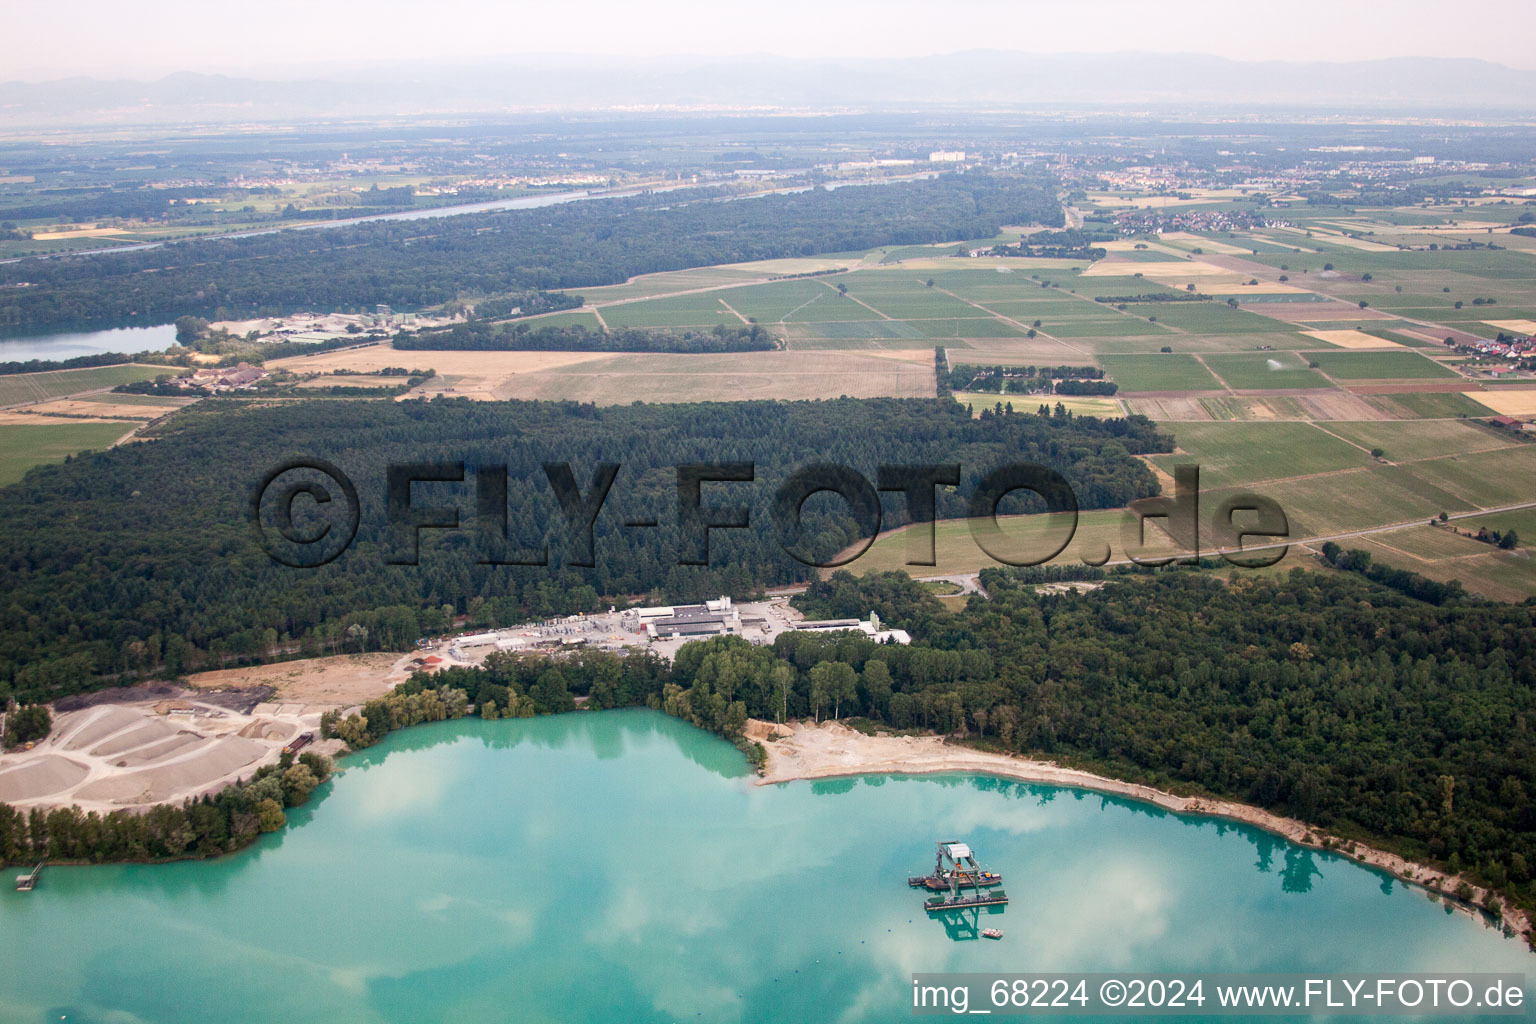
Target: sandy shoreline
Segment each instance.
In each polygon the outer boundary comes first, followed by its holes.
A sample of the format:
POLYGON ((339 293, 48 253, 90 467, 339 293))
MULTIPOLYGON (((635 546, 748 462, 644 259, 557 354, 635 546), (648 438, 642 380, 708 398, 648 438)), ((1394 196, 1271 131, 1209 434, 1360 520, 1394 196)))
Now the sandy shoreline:
MULTIPOLYGON (((1204 797, 1182 797, 1159 789, 1042 761, 951 746, 938 736, 868 736, 837 723, 794 723, 784 726, 755 720, 749 723, 748 736, 762 743, 769 756, 758 786, 796 781, 873 774, 924 774, 946 772, 976 772, 1022 781, 1085 789, 1138 800, 1178 813, 1225 818, 1258 827, 1302 846, 1340 854, 1357 862, 1384 870, 1401 880, 1453 900, 1462 878, 1407 860, 1401 856, 1328 835, 1325 831, 1250 805, 1204 797)), ((1531 922, 1521 910, 1506 906, 1502 922, 1516 933, 1530 937, 1531 922)), ((1491 893, 1467 881, 1473 891, 1473 903, 1481 908, 1491 893)))

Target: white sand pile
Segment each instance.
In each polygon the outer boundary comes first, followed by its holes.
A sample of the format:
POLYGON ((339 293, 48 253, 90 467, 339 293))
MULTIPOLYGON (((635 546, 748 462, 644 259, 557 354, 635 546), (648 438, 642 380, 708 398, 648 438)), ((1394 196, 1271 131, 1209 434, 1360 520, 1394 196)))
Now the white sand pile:
POLYGON ((297 727, 290 724, 278 722, 266 719, 256 719, 237 732, 238 737, 252 738, 285 743, 297 733, 297 727))
POLYGON ((89 772, 85 767, 59 755, 47 754, 30 760, 20 765, 0 771, 0 802, 34 799, 67 789, 81 781, 89 772))
POLYGON ((79 713, 69 729, 60 734, 59 742, 64 750, 86 750, 115 733, 142 723, 144 719, 141 713, 126 707, 109 705, 91 708, 79 713))
POLYGON ((120 757, 113 758, 112 763, 118 766, 137 767, 179 755, 189 754, 196 745, 207 744, 211 740, 191 732, 181 732, 157 743, 137 749, 120 757))
POLYGON ((260 759, 270 748, 257 740, 225 736, 190 756, 157 766, 93 782, 81 788, 76 794, 79 799, 126 804, 150 803, 166 800, 180 793, 189 792, 214 783, 233 772, 260 759))
POLYGON ((146 719, 140 718, 141 724, 111 736, 108 740, 92 748, 90 752, 98 757, 111 757, 153 743, 157 743, 175 735, 178 729, 165 721, 158 719, 146 719))

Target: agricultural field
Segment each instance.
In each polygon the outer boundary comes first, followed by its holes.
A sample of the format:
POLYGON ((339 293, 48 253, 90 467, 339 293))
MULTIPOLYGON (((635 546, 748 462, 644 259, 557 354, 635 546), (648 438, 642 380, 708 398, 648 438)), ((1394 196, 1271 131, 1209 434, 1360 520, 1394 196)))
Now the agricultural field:
POLYGON ((1198 302, 1155 302, 1128 304, 1127 313, 1143 318, 1155 317, 1157 325, 1192 334, 1267 333, 1275 331, 1280 325, 1273 320, 1238 309, 1233 309, 1224 303, 1198 302))
POLYGON ((1506 448, 1518 442, 1491 429, 1471 422, 1456 420, 1425 420, 1405 422, 1337 422, 1328 424, 1327 430, 1367 450, 1381 448, 1390 461, 1398 462, 1428 459, 1506 448))
POLYGON ((1103 358, 1102 363, 1108 377, 1119 384, 1121 391, 1136 392, 1223 391, 1220 383, 1201 362, 1191 355, 1180 353, 1160 353, 1145 355, 1116 355, 1103 358))
POLYGON ((1152 457, 1152 461, 1171 475, 1175 465, 1192 463, 1200 466, 1202 486, 1215 487, 1275 480, 1361 468, 1371 459, 1356 446, 1312 424, 1301 422, 1243 422, 1239 423, 1184 423, 1175 431, 1180 453, 1152 457))
POLYGON ((1514 551, 1504 550, 1464 535, 1469 531, 1475 534, 1479 526, 1488 525, 1490 529, 1508 529, 1491 525, 1490 521, 1499 517, 1453 520, 1448 527, 1419 525, 1351 540, 1350 546, 1365 549, 1377 560, 1444 582, 1458 579, 1467 591, 1495 600, 1521 601, 1536 595, 1536 559, 1523 543, 1514 551))
POLYGON ((599 355, 594 359, 570 362, 540 371, 508 374, 485 393, 472 396, 499 399, 573 400, 608 405, 638 402, 735 401, 753 399, 832 399, 840 397, 934 397, 936 389, 931 348, 880 354, 857 352, 753 352, 722 354, 650 354, 599 355))
POLYGON ((0 376, 0 407, 36 403, 86 391, 109 388, 120 384, 149 379, 172 373, 174 368, 136 364, 118 365, 0 376))
POLYGON ((133 422, 105 421, 78 423, 62 419, 51 420, 36 416, 38 424, 8 422, 0 423, 0 486, 11 484, 22 478, 28 469, 38 465, 59 462, 82 451, 106 449, 137 425, 133 422))
POLYGON ((1285 351, 1206 354, 1201 357, 1206 366, 1233 390, 1303 389, 1326 388, 1330 384, 1325 377, 1308 367, 1308 356, 1285 351))
MULTIPOLYGON (((940 576, 974 572, 1000 564, 977 544, 966 520, 945 520, 934 524, 935 566, 908 566, 911 526, 883 533, 847 569, 859 573, 900 570, 916 576, 940 576)), ((1128 521, 1134 525, 1134 518, 1124 510, 1093 510, 1081 512, 1069 544, 1047 564, 1081 565, 1085 556, 1094 560, 1103 558, 1107 546, 1113 560, 1125 559, 1124 531, 1128 521)), ((1049 515, 1000 516, 1004 536, 1000 552, 1014 559, 1036 560, 1059 546, 1067 531, 1062 522, 1049 515)), ((1155 528, 1149 528, 1139 556, 1152 557, 1175 551, 1167 537, 1155 528)))
POLYGON ((1458 376, 1455 372, 1417 353, 1404 351, 1393 352, 1328 351, 1312 353, 1311 357, 1325 374, 1337 380, 1392 380, 1444 378, 1453 379, 1458 376))
POLYGON ((1478 416, 1487 416, 1489 410, 1463 393, 1455 392, 1418 392, 1393 394, 1389 396, 1375 396, 1377 400, 1405 410, 1405 415, 1429 418, 1444 418, 1478 416))
MULTIPOLYGON (((834 398, 840 395, 933 395, 933 347, 944 346, 951 362, 990 365, 1100 365, 1121 390, 1115 398, 957 394, 973 414, 1009 402, 1019 412, 1059 403, 1076 415, 1147 415, 1175 436, 1178 452, 1149 459, 1168 488, 1172 467, 1187 461, 1201 465, 1202 514, 1208 518, 1223 496, 1253 488, 1281 502, 1296 539, 1332 537, 1438 579, 1459 573, 1489 596, 1530 594, 1530 560, 1448 532, 1407 524, 1536 498, 1524 481, 1536 478, 1536 449, 1471 421, 1497 412, 1536 416, 1536 390, 1504 389, 1462 377, 1431 357, 1449 355, 1442 339, 1488 337, 1536 318, 1536 260, 1523 253, 1398 251, 1398 239, 1442 237, 1452 213, 1367 210, 1311 217, 1296 231, 1176 234, 1142 243, 1114 242, 1104 262, 951 257, 956 245, 893 247, 868 253, 647 275, 618 286, 582 290, 588 309, 539 318, 544 322, 664 328, 761 323, 785 341, 785 351, 718 356, 570 353, 419 353, 442 375, 417 393, 598 402, 834 398), (1094 297, 1182 293, 1188 283, 1214 301, 1099 303, 1094 297), (769 279, 810 269, 838 271, 813 278, 769 279)), ((910 569, 921 576, 974 570, 992 563, 960 522, 938 526, 940 566, 910 569)), ((1085 513, 1076 541, 1058 560, 1075 564, 1085 541, 1123 558, 1120 511, 1085 513)), ((401 362, 388 348, 314 357, 315 366, 363 370, 401 362)), ((906 548, 898 536, 882 536, 851 569, 903 568, 906 548)), ((1007 520, 1021 538, 1037 540, 1047 531, 1036 517, 1007 520)))

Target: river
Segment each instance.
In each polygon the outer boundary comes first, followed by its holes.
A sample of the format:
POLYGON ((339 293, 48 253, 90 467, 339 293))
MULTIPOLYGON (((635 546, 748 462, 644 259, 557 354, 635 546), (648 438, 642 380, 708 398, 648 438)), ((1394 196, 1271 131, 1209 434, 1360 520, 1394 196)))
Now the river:
POLYGON ((633 710, 490 722, 474 719, 410 728, 343 762, 346 769, 251 850, 213 862, 47 869, 34 893, 0 892, 0 1016, 9 1021, 597 1021, 885 1021, 908 1018, 911 971, 1173 970, 1248 971, 1454 970, 1527 971, 1531 958, 1524 945, 1381 874, 1345 860, 1292 846, 1253 828, 1180 816, 1099 794, 972 776, 878 777, 754 787, 733 747, 655 711, 633 710), (1005 930, 1002 941, 975 940, 967 928, 927 919, 904 876, 931 867, 934 840, 967 838, 990 869, 1003 871, 1012 903, 979 923, 1005 930))

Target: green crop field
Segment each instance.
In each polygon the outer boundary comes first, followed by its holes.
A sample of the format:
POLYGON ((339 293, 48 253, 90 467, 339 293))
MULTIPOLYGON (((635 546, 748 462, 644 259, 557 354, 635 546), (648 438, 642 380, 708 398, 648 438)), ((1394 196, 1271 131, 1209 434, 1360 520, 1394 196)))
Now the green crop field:
POLYGON ((1536 445, 1523 445, 1516 449, 1459 455, 1413 463, 1408 469, 1417 478, 1480 507, 1489 507, 1533 500, 1531 481, 1536 479, 1536 445))
POLYGON ((927 288, 921 281, 907 273, 867 272, 839 278, 838 283, 847 284, 848 295, 895 319, 964 318, 986 316, 985 312, 936 288, 927 288))
POLYGON ((923 336, 936 339, 956 338, 1000 339, 1024 337, 1026 332, 1013 325, 999 319, 986 317, 972 318, 919 320, 900 321, 921 332, 923 336))
POLYGON ((1106 355, 1101 361, 1108 377, 1119 384, 1121 391, 1218 391, 1223 389, 1214 376, 1192 356, 1179 353, 1160 353, 1145 355, 1106 355))
POLYGON ((838 293, 835 288, 814 280, 798 279, 707 293, 717 300, 722 301, 743 315, 765 324, 782 321, 859 321, 879 318, 878 314, 838 293))
POLYGON ((571 291, 584 297, 588 305, 616 300, 662 296, 666 294, 754 279, 763 276, 760 272, 730 267, 706 267, 686 270, 665 272, 637 277, 624 284, 577 289, 571 291))
POLYGON ((1117 315, 1113 317, 1075 317, 1058 319, 1044 318, 1041 331, 1059 337, 1076 339, 1107 338, 1150 335, 1164 337, 1160 344, 1167 344, 1167 336, 1172 334, 1157 324, 1152 324, 1138 318, 1117 315))
POLYGON ((135 364, 124 364, 102 367, 0 376, 0 406, 39 402, 83 391, 110 387, 129 382, 151 379, 176 372, 176 368, 135 364))
MULTIPOLYGON (((1468 592, 1496 600, 1517 602, 1536 595, 1536 560, 1523 543, 1516 551, 1508 551, 1453 533, 1443 528, 1422 525, 1350 540, 1350 546, 1366 549, 1376 560, 1442 581, 1458 580, 1468 592)), ((1460 520, 1451 525, 1465 531, 1469 522, 1481 524, 1482 520, 1460 520)))
MULTIPOLYGON (((933 576, 972 572, 1000 564, 978 546, 970 533, 968 520, 945 520, 934 524, 936 566, 909 566, 908 528, 881 534, 863 555, 845 567, 854 573, 900 570, 915 576, 933 576)), ((1084 552, 1100 558, 1107 544, 1113 560, 1126 558, 1122 532, 1130 514, 1123 510, 1093 510, 1080 513, 1070 543, 1051 564, 1080 564, 1084 552)), ((1048 553, 1066 534, 1061 522, 1049 522, 1054 517, 1040 516, 1003 516, 1000 521, 1005 534, 1003 553, 1015 559, 1038 557, 1048 553)), ((1155 528, 1148 528, 1144 555, 1153 556, 1170 549, 1165 535, 1155 528)))
POLYGON ((1156 317, 1158 324, 1195 334, 1272 333, 1283 330, 1285 326, 1270 318, 1234 309, 1221 302, 1158 302, 1129 304, 1126 311, 1141 317, 1156 317))
POLYGON ((590 331, 599 331, 601 327, 595 314, 590 310, 576 310, 540 316, 526 320, 518 319, 510 322, 526 324, 531 331, 546 327, 583 327, 590 331))
POLYGON ((61 461, 66 457, 87 449, 98 450, 107 448, 135 425, 130 423, 108 422, 73 423, 62 421, 51 422, 39 417, 42 425, 20 424, 0 424, 0 485, 7 485, 21 479, 27 470, 37 465, 61 461))
POLYGON ((1368 449, 1381 448, 1392 461, 1427 459, 1503 448, 1519 442, 1507 437, 1502 437, 1491 429, 1469 422, 1457 420, 1424 420, 1404 422, 1384 421, 1350 422, 1330 422, 1326 429, 1368 449))
POLYGON ((1201 357, 1208 367, 1231 388, 1241 390, 1325 388, 1331 386, 1327 379, 1307 366, 1308 358, 1292 352, 1273 351, 1206 354, 1201 357))
POLYGON ((1411 415, 1427 418, 1447 418, 1469 416, 1485 416, 1489 413, 1486 408, 1459 392, 1425 392, 1421 393, 1403 393, 1372 397, 1377 400, 1385 401, 1402 408, 1411 415))
POLYGON ((1323 372, 1336 379, 1345 380, 1400 379, 1456 378, 1455 372, 1415 352, 1330 351, 1312 353, 1311 358, 1318 363, 1323 372))
POLYGON ((833 341, 919 340, 926 337, 923 331, 905 321, 871 319, 858 321, 793 323, 777 326, 775 330, 783 330, 792 340, 808 342, 813 339, 825 339, 833 341))
MULTIPOLYGON (((1396 523, 1427 520, 1442 510, 1453 512, 1470 510, 1470 503, 1446 496, 1444 500, 1436 500, 1440 492, 1430 490, 1418 481, 1406 482, 1381 471, 1387 467, 1375 467, 1318 476, 1266 482, 1254 489, 1279 503, 1290 521, 1292 536, 1299 538, 1329 536, 1396 523)), ((1249 484, 1201 491, 1201 508, 1214 511, 1224 498, 1250 489, 1249 484)))
POLYGON ((1208 423, 1180 423, 1173 431, 1182 454, 1154 456, 1153 461, 1171 474, 1174 465, 1192 463, 1200 465, 1202 486, 1219 487, 1358 468, 1369 463, 1368 454, 1308 423, 1243 421, 1208 423))
POLYGON ((1055 292, 1045 292, 1038 299, 1024 298, 1012 298, 985 302, 986 307, 995 313, 1006 316, 1027 324, 1037 319, 1043 320, 1070 317, 1085 317, 1104 319, 1118 315, 1111 306, 1071 297, 1061 297, 1055 292))
POLYGON ((601 310, 603 318, 610 326, 654 328, 690 326, 712 326, 718 324, 741 326, 742 321, 723 306, 719 300, 720 292, 704 292, 609 306, 601 310))

